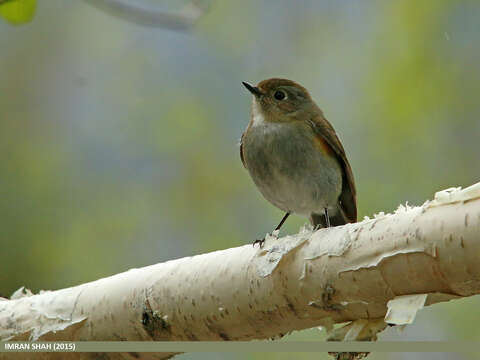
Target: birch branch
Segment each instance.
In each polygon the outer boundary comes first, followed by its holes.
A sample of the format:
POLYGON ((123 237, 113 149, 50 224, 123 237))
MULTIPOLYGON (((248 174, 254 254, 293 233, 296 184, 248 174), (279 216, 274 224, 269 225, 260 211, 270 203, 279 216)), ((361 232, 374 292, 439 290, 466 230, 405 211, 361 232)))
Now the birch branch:
POLYGON ((113 0, 83 0, 88 4, 108 14, 135 24, 147 27, 167 28, 167 29, 180 31, 188 30, 206 13, 210 4, 207 0, 191 0, 182 8, 175 12, 168 12, 151 6, 147 8, 137 1, 113 0))
MULTIPOLYGON (((103 340, 240 340, 263 339, 281 336, 291 331, 352 321, 350 325, 333 334, 333 339, 374 338, 374 334, 360 335, 367 331, 366 323, 375 323, 379 331, 388 323, 403 324, 413 321, 416 310, 427 305, 480 293, 480 182, 466 189, 449 189, 437 193, 434 200, 417 207, 400 206, 394 214, 381 214, 358 223, 315 231, 304 230, 297 234, 279 239, 269 238, 262 249, 248 245, 170 261, 126 272, 74 287, 55 291, 45 291, 36 295, 15 293, 12 299, 0 301, 0 340, 64 341, 103 340)), ((137 354, 142 358, 167 358, 173 354, 137 354)), ((67 358, 65 354, 45 353, 46 358, 67 358)), ((123 358, 118 354, 104 354, 104 359, 123 358)), ((78 358, 74 352, 68 358, 78 358)))

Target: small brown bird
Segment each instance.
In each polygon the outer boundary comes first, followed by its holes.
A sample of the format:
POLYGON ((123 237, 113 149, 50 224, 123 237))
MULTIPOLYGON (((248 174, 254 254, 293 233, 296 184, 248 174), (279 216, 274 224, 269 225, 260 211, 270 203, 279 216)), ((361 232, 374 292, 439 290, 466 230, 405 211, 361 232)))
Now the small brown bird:
MULTIPOLYGON (((242 136, 240 146, 240 154, 243 164, 264 197, 271 203, 286 213, 275 230, 279 230, 291 213, 309 216, 312 225, 316 228, 342 225, 357 220, 356 193, 353 175, 343 147, 332 126, 325 118, 322 112, 305 88, 291 80, 275 78, 262 81, 255 87, 243 81, 244 86, 253 94, 250 122, 242 136)), ((252 245, 259 243, 261 248, 265 239, 257 240, 252 245)))

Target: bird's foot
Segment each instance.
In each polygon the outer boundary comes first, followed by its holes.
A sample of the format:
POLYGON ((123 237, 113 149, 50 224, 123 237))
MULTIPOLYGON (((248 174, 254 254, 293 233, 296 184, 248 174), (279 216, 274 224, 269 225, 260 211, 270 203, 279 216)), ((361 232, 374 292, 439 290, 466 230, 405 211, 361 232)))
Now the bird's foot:
POLYGON ((262 248, 263 247, 265 242, 265 238, 261 239, 256 239, 252 244, 252 245, 254 248, 256 244, 259 244, 259 248, 262 248))
POLYGON ((262 239, 258 239, 254 241, 252 245, 254 246, 259 243, 259 247, 262 248, 267 238, 271 238, 278 239, 279 234, 279 230, 274 230, 273 232, 266 234, 266 236, 262 239))

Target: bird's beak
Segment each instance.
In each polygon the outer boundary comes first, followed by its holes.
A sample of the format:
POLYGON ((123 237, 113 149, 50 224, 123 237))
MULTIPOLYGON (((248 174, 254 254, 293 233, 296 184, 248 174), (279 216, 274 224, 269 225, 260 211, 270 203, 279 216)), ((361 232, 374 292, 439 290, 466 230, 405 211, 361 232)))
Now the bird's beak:
POLYGON ((257 97, 262 96, 260 95, 264 95, 263 94, 258 87, 253 86, 246 82, 242 82, 242 83, 251 93, 257 97))

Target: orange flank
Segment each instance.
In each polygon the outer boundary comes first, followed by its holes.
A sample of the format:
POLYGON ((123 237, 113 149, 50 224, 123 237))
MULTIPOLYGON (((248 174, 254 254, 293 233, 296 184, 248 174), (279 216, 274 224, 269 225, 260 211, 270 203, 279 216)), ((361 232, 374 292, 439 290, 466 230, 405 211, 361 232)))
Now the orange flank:
POLYGON ((316 146, 319 148, 322 153, 327 154, 333 154, 333 151, 329 144, 320 136, 316 135, 314 138, 315 147, 316 146))

